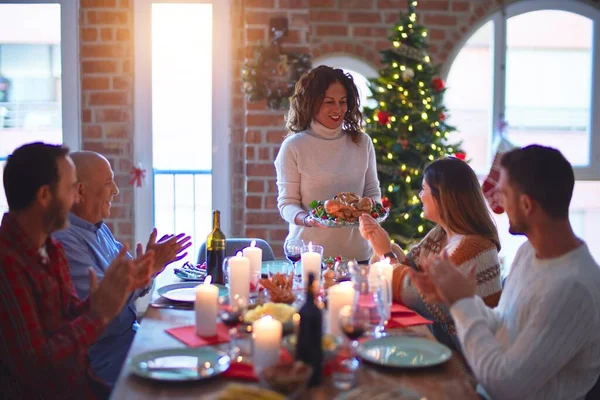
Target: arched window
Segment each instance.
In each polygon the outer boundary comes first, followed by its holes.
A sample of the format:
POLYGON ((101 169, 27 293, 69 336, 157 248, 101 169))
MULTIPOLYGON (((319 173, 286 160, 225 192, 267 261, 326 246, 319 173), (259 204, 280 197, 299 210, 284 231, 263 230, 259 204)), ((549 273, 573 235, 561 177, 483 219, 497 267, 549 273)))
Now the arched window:
MULTIPOLYGON (((500 125, 505 124, 504 135, 516 145, 523 146, 535 143, 558 148, 573 165, 577 180, 571 207, 571 221, 577 235, 587 241, 596 260, 600 260, 600 163, 600 39, 600 31, 595 28, 600 20, 600 9, 575 1, 521 1, 507 7, 504 16, 500 11, 481 23, 457 51, 454 58, 446 65, 447 81, 446 104, 450 111, 449 122, 459 128, 452 139, 461 139, 472 167, 482 178, 489 170, 494 150, 493 143, 500 133, 500 125)), ((503 248, 501 254, 507 267, 524 238, 511 236, 508 232, 508 219, 504 213, 496 218, 503 248)))
POLYGON ((313 62, 313 66, 326 65, 335 68, 341 69, 351 74, 358 88, 360 96, 360 102, 362 107, 367 106, 374 107, 373 103, 377 103, 373 100, 368 100, 372 93, 368 85, 368 80, 378 76, 377 70, 373 67, 365 62, 351 56, 343 55, 333 55, 316 58, 313 62))

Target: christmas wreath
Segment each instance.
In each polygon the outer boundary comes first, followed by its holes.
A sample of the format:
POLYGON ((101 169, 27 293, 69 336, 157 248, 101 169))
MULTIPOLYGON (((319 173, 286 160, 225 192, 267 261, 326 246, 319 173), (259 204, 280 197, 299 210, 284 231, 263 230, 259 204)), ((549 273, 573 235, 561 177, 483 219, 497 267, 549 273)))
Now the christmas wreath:
POLYGON ((286 109, 289 105, 289 99, 293 94, 295 84, 301 76, 311 68, 311 55, 292 52, 284 52, 281 47, 279 39, 275 39, 269 46, 262 45, 258 46, 252 58, 246 59, 242 69, 243 90, 249 102, 255 102, 266 99, 268 107, 273 110, 286 109))

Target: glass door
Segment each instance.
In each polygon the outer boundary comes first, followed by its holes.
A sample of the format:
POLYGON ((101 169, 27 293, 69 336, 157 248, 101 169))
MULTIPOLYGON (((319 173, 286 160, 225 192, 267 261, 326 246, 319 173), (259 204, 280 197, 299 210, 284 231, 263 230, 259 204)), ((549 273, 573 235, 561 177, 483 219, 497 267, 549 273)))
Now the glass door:
POLYGON ((228 107, 224 107, 222 90, 229 90, 218 82, 229 78, 229 70, 220 58, 228 55, 222 47, 225 41, 219 31, 227 27, 226 20, 219 15, 221 2, 203 1, 160 2, 137 1, 136 6, 136 53, 140 53, 144 60, 136 61, 136 71, 144 80, 141 93, 136 89, 136 159, 148 173, 147 188, 136 191, 136 240, 145 242, 152 226, 156 226, 159 234, 184 232, 192 236, 193 243, 186 260, 193 261, 197 259, 199 248, 211 229, 211 212, 213 208, 227 207, 228 176, 228 149, 228 107), (143 106, 145 110, 137 110, 143 106))

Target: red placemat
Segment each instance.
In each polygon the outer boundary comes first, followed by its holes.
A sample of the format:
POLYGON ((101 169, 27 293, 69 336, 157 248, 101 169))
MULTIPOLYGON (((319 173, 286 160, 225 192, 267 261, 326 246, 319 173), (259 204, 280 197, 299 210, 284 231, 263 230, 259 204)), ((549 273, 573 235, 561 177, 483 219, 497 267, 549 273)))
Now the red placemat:
POLYGON ((167 329, 166 332, 190 347, 199 347, 209 345, 213 345, 221 343, 229 342, 230 338, 228 329, 223 323, 217 323, 217 335, 210 337, 201 337, 196 334, 195 325, 184 326, 175 328, 167 329))

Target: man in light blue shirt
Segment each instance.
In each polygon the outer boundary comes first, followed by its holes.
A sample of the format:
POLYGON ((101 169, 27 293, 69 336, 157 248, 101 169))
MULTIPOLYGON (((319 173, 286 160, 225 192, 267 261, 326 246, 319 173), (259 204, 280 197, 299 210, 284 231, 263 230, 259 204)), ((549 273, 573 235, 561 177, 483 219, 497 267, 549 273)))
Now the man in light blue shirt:
MULTIPOLYGON (((110 216, 111 201, 119 192, 110 163, 98 153, 85 151, 72 153, 71 157, 77 169, 77 201, 72 207, 67 228, 53 235, 64 247, 68 259, 73 283, 80 298, 86 298, 90 290, 89 268, 93 268, 100 280, 104 277, 105 271, 122 248, 122 244, 115 239, 109 227, 102 221, 110 216)), ((96 374, 112 387, 117 380, 138 326, 135 300, 149 291, 150 287, 132 292, 124 308, 109 324, 105 332, 88 350, 92 368, 96 374)), ((145 250, 151 249, 155 251, 153 277, 161 272, 165 266, 184 257, 188 253, 182 253, 191 245, 190 237, 183 234, 163 237, 157 244, 156 240, 157 232, 154 228, 145 250)), ((141 256, 145 251, 139 242, 136 247, 136 256, 141 256)))

